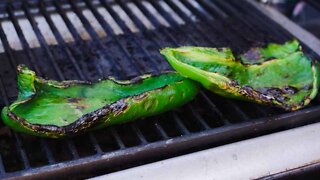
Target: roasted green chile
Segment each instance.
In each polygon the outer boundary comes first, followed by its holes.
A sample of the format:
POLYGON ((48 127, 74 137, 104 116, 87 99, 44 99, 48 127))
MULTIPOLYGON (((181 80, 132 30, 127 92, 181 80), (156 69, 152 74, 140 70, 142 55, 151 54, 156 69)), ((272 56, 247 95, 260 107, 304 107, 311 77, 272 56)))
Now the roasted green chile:
POLYGON ((221 49, 201 47, 190 47, 166 48, 160 51, 173 67, 176 70, 182 75, 186 77, 199 82, 206 88, 217 94, 227 97, 255 102, 262 104, 271 105, 292 111, 299 109, 307 105, 316 96, 319 85, 319 64, 314 60, 310 60, 302 51, 298 41, 294 40, 281 45, 279 44, 270 44, 264 48, 253 48, 235 58, 232 52, 229 48, 221 48, 221 49))
POLYGON ((19 90, 18 99, 8 107, 5 107, 2 111, 2 118, 6 125, 13 129, 21 132, 44 137, 56 138, 81 133, 90 130, 100 128, 107 126, 127 122, 139 118, 155 115, 179 106, 189 101, 194 98, 198 91, 198 84, 191 80, 185 78, 174 72, 170 72, 159 75, 145 75, 130 81, 117 81, 113 79, 102 80, 95 83, 82 82, 78 81, 64 81, 60 82, 51 80, 45 80, 35 75, 35 73, 24 66, 18 66, 18 86, 19 90))

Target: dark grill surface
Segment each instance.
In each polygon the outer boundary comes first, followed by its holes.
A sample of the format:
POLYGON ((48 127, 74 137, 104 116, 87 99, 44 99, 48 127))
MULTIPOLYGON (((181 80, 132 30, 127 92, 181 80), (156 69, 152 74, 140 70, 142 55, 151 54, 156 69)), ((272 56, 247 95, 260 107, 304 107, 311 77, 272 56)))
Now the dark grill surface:
MULTIPOLYGON (((176 0, 142 1, 138 0, 126 1, 89 1, 71 1, 31 1, 27 3, 13 2, 0 4, 1 17, 0 37, 4 50, 0 55, 0 82, 1 108, 14 100, 17 94, 16 79, 16 65, 23 63, 35 70, 39 76, 57 80, 76 79, 95 81, 102 77, 113 76, 119 79, 127 79, 146 73, 157 73, 171 69, 167 62, 158 54, 161 47, 189 45, 220 47, 230 47, 239 53, 253 46, 264 45, 269 42, 276 42, 280 43, 293 38, 290 34, 258 11, 251 5, 245 1, 231 0, 227 1, 219 0, 176 0), (39 42, 40 47, 32 47, 24 35, 24 27, 18 22, 23 19, 29 22, 39 42), (22 50, 15 50, 10 44, 3 23, 11 24, 21 43, 22 50), (66 42, 51 16, 59 16, 72 36, 72 40, 66 42), (38 25, 37 17, 45 20, 57 43, 47 41, 38 25), (80 20, 85 31, 80 32, 74 25, 76 19, 70 19, 70 12, 80 20), (121 30, 116 30, 112 21, 105 21, 106 15, 102 15, 100 11, 107 11, 121 30), (102 27, 93 26, 94 21, 87 19, 88 11, 102 27)), ((291 113, 287 113, 277 109, 226 99, 203 90, 194 101, 182 107, 162 115, 100 130, 73 138, 60 140, 43 139, 15 133, 0 123, 0 177, 11 177, 23 175, 30 177, 54 177, 72 175, 67 177, 87 177, 103 173, 107 173, 177 155, 265 134, 313 122, 320 112, 320 108, 316 101, 303 110, 291 113)), ((317 57, 306 48, 304 48, 313 59, 317 57)))

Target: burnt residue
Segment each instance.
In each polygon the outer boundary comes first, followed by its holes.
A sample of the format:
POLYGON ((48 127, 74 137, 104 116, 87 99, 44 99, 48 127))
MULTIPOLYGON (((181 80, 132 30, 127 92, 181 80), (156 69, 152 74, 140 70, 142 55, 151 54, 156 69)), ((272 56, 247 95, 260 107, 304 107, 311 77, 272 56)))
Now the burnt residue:
POLYGON ((291 86, 286 86, 281 88, 271 87, 267 87, 263 88, 255 89, 253 87, 246 85, 242 86, 241 87, 237 81, 234 80, 229 83, 229 86, 235 87, 238 91, 238 93, 247 98, 250 100, 257 102, 263 102, 263 104, 265 104, 279 107, 284 109, 290 111, 297 108, 298 107, 302 107, 304 104, 306 100, 307 102, 309 96, 307 96, 300 102, 292 105, 286 104, 287 99, 288 101, 288 96, 294 95, 296 93, 300 90, 302 90, 291 86))
POLYGON ((254 63, 262 58, 262 56, 259 48, 251 48, 251 49, 243 54, 244 58, 245 58, 249 61, 254 64, 254 63))
POLYGON ((244 65, 253 65, 253 64, 257 65, 261 65, 265 62, 273 60, 277 60, 273 57, 271 57, 265 58, 261 53, 260 48, 256 47, 255 48, 251 48, 251 49, 241 54, 243 55, 237 57, 242 60, 240 62, 244 65))
POLYGON ((70 103, 78 103, 83 99, 81 98, 67 98, 67 102, 70 103))
POLYGON ((68 103, 73 104, 75 105, 75 109, 82 111, 83 110, 89 106, 87 104, 79 103, 83 100, 82 98, 78 98, 72 97, 73 98, 68 98, 66 99, 68 103))
POLYGON ((78 105, 74 108, 81 111, 85 109, 87 107, 84 105, 78 105))
MULTIPOLYGON (((298 92, 299 91, 298 88, 296 88, 292 86, 286 86, 282 88, 281 87, 282 92, 286 93, 284 94, 292 95, 298 92)), ((308 87, 310 87, 309 85, 308 87)))

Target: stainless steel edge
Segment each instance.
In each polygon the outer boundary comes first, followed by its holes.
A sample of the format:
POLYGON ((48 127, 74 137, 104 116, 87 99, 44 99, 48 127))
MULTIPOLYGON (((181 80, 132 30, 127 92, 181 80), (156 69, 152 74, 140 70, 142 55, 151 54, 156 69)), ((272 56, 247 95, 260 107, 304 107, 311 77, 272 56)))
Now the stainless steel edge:
POLYGON ((157 180, 178 180, 183 179, 188 180, 199 179, 203 180, 234 179, 249 179, 264 178, 269 179, 270 175, 305 167, 320 162, 320 141, 318 140, 320 135, 320 123, 313 124, 297 128, 255 138, 234 143, 173 158, 121 171, 97 177, 92 179, 127 180, 125 179, 136 180, 146 180, 150 179, 157 180))

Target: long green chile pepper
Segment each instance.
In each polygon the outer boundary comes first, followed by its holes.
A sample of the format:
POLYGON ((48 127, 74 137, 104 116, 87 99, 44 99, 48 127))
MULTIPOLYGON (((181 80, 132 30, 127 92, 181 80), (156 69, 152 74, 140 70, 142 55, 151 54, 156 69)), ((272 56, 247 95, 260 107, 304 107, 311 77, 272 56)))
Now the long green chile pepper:
POLYGON ((235 58, 232 52, 229 48, 221 48, 191 47, 165 48, 161 52, 176 71, 177 70, 183 76, 199 82, 206 88, 217 94, 227 97, 255 102, 262 104, 271 105, 291 111, 299 109, 307 105, 317 95, 319 84, 319 64, 314 60, 310 60, 302 51, 298 41, 294 40, 281 45, 272 43, 264 48, 253 48, 235 58))
POLYGON ((61 137, 78 134, 90 130, 100 128, 107 126, 127 122, 139 118, 155 115, 179 106, 193 99, 198 91, 198 84, 191 80, 185 78, 174 72, 169 72, 158 75, 144 75, 129 81, 117 81, 113 79, 102 80, 95 83, 82 82, 78 81, 64 81, 60 82, 51 80, 45 80, 39 77, 36 77, 35 73, 24 66, 18 66, 18 84, 19 92, 17 100, 9 106, 2 109, 2 118, 5 124, 11 128, 21 132, 44 137, 56 138, 61 137))

